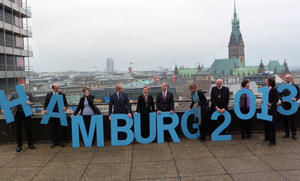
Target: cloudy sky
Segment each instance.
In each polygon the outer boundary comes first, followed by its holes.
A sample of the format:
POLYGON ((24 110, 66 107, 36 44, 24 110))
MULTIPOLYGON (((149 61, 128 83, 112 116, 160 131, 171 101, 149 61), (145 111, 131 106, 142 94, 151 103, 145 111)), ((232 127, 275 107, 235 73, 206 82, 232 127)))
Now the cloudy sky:
MULTIPOLYGON (((160 66, 167 67, 174 67, 175 63, 180 66, 193 67, 200 63, 209 67, 216 58, 228 58, 228 52, 227 48, 231 29, 231 19, 233 15, 233 0, 53 0, 49 1, 39 0, 28 0, 32 9, 33 17, 30 22, 33 28, 33 35, 32 44, 34 56, 31 60, 33 71, 92 70, 96 66, 98 70, 105 70, 105 58, 112 57, 115 62, 115 70, 126 70, 129 62, 133 62, 136 70, 156 69, 160 66)), ((290 65, 297 65, 300 59, 300 0, 237 0, 237 9, 241 24, 241 30, 245 44, 246 65, 257 65, 261 58, 266 63, 271 59, 276 59, 282 62, 286 59, 290 65)))

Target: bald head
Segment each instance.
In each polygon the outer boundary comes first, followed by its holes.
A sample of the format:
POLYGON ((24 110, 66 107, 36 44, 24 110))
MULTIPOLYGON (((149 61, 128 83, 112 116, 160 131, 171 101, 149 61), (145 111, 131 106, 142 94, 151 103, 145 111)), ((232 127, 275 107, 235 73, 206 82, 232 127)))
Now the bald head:
POLYGON ((57 83, 53 83, 52 86, 52 88, 54 92, 58 92, 59 90, 59 85, 57 83))
POLYGON ((290 75, 292 74, 287 74, 285 77, 286 84, 287 83, 291 83, 293 80, 292 76, 290 75))
POLYGON ((216 82, 216 86, 219 88, 221 88, 223 84, 223 80, 221 79, 217 79, 216 82))

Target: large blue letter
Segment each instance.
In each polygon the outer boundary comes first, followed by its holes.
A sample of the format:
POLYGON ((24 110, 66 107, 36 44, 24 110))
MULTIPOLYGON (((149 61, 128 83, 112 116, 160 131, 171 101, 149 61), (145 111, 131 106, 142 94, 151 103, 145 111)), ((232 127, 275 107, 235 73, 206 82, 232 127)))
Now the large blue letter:
POLYGON ((265 86, 265 87, 260 88, 259 87, 258 92, 262 93, 262 100, 263 102, 261 106, 261 113, 257 113, 257 119, 265 120, 267 121, 271 121, 272 123, 272 116, 268 114, 268 110, 269 98, 269 88, 265 86))
POLYGON ((217 111, 215 111, 212 116, 211 119, 212 120, 217 120, 219 116, 224 116, 225 118, 224 122, 212 133, 211 137, 212 141, 228 141, 232 140, 232 136, 230 135, 219 135, 220 133, 230 125, 231 121, 231 116, 229 112, 227 111, 226 111, 223 113, 222 114, 217 111))
POLYGON ((111 117, 111 144, 114 146, 122 146, 130 144, 134 139, 134 134, 130 128, 133 126, 133 121, 131 117, 130 120, 127 114, 112 114, 111 117), (118 132, 123 132, 127 134, 127 138, 124 140, 119 140, 118 137, 118 132), (126 125, 121 127, 118 126, 118 120, 124 120, 126 121, 126 125))
POLYGON ((60 118, 60 122, 61 126, 68 126, 66 113, 62 110, 65 106, 64 107, 64 103, 62 95, 52 95, 51 99, 46 110, 47 110, 48 113, 44 115, 41 121, 41 124, 48 124, 49 120, 51 117, 56 118, 60 118), (53 110, 56 104, 58 105, 58 111, 60 112, 53 112, 53 110))
POLYGON ((235 94, 234 101, 234 111, 237 117, 241 119, 246 120, 250 119, 255 115, 256 109, 256 103, 255 105, 256 100, 254 94, 248 89, 241 89, 235 94), (246 94, 246 96, 248 96, 250 103, 250 109, 248 113, 247 114, 243 114, 241 111, 240 106, 240 98, 242 94, 246 94))
POLYGON ((192 129, 197 129, 197 132, 193 134, 189 132, 187 125, 188 119, 190 115, 194 115, 195 113, 195 109, 191 109, 191 110, 185 112, 182 117, 181 120, 181 128, 183 133, 187 138, 191 139, 195 139, 199 137, 201 133, 200 134, 199 125, 198 123, 193 123, 192 127, 194 128, 192 129))
POLYGON ((297 96, 298 92, 298 90, 293 85, 289 84, 284 84, 278 87, 278 92, 281 93, 285 90, 288 89, 290 93, 288 96, 284 97, 282 97, 282 101, 284 102, 288 102, 291 106, 292 107, 288 110, 286 110, 281 106, 279 106, 277 110, 280 114, 289 116, 295 114, 298 110, 298 105, 297 101, 292 101, 292 98, 295 98, 297 96))
POLYGON ((11 111, 11 108, 16 106, 21 105, 24 111, 26 117, 27 117, 32 115, 32 109, 30 105, 28 104, 27 103, 28 99, 26 93, 23 86, 21 85, 17 85, 16 87, 16 91, 18 95, 18 98, 11 101, 8 101, 6 98, 5 93, 2 89, 0 92, 0 106, 3 110, 6 121, 7 124, 13 122, 14 120, 14 118, 11 111))
MULTIPOLYGON (((155 139, 156 135, 156 114, 155 112, 151 112, 149 115, 149 120, 150 126, 149 124, 150 134, 148 138, 143 138, 141 135, 141 120, 140 113, 134 115, 134 132, 136 141, 138 141, 140 143, 145 144, 150 143, 155 139)), ((144 121, 143 119, 142 121, 144 121)))
POLYGON ((171 114, 170 112, 162 112, 161 114, 157 114, 157 135, 158 143, 164 143, 164 131, 168 131, 171 136, 173 140, 173 142, 180 142, 179 138, 175 130, 175 129, 179 123, 179 119, 176 113, 171 114), (172 123, 165 125, 164 122, 164 118, 166 118, 167 117, 172 119, 172 123))
POLYGON ((79 127, 85 146, 86 147, 91 147, 93 140, 95 130, 96 128, 97 142, 97 146, 100 147, 104 146, 104 142, 103 125, 103 116, 101 115, 93 115, 91 119, 89 130, 89 133, 87 133, 83 118, 82 116, 73 116, 72 119, 71 123, 72 127, 72 147, 80 147, 79 140, 79 127))

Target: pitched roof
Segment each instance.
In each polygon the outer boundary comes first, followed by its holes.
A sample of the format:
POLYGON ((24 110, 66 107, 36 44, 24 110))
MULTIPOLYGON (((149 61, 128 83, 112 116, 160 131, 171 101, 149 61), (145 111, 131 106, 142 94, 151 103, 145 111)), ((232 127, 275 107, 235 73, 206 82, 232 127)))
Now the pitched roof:
POLYGON ((216 59, 212 65, 211 64, 210 71, 212 75, 216 74, 218 76, 222 76, 223 73, 223 71, 225 76, 229 76, 231 72, 232 70, 232 72, 237 68, 242 67, 242 63, 241 63, 240 59, 216 59))

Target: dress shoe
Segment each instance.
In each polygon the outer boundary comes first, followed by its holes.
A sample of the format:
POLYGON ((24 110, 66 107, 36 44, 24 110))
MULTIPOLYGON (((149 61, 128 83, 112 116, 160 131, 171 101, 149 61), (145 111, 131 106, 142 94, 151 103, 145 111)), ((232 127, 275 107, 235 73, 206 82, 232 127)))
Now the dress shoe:
POLYGON ((28 147, 31 149, 35 149, 35 146, 33 144, 29 144, 28 147))
POLYGON ((51 146, 51 148, 53 148, 57 146, 57 144, 56 143, 52 143, 51 146))
POLYGON ((22 147, 17 147, 16 150, 16 152, 20 152, 22 149, 22 147))
POLYGON ((64 147, 65 146, 64 143, 60 143, 59 146, 64 147))
POLYGON ((275 143, 269 143, 269 146, 275 146, 275 143))
POLYGON ((290 135, 286 134, 282 137, 284 138, 288 138, 289 136, 290 135))
POLYGON ((298 138, 294 135, 292 135, 292 139, 296 140, 298 138))

